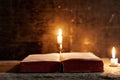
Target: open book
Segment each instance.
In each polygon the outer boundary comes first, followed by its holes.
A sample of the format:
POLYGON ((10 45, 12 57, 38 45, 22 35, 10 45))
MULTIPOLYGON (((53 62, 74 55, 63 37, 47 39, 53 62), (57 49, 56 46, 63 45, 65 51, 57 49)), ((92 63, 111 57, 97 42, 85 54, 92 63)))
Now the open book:
POLYGON ((103 63, 101 59, 92 53, 88 52, 72 52, 70 53, 60 53, 62 54, 57 53, 41 54, 32 54, 28 56, 24 59, 21 61, 20 66, 20 72, 99 72, 103 71, 103 63))

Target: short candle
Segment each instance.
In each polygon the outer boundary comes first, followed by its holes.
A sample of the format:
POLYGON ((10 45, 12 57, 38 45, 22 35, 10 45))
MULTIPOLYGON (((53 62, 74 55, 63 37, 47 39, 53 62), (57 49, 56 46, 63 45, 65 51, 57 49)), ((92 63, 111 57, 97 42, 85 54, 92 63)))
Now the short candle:
POLYGON ((118 64, 118 58, 115 58, 116 51, 114 46, 112 49, 112 58, 110 59, 111 63, 110 66, 117 66, 118 64))
POLYGON ((111 66, 117 66, 118 64, 118 58, 111 58, 111 66))

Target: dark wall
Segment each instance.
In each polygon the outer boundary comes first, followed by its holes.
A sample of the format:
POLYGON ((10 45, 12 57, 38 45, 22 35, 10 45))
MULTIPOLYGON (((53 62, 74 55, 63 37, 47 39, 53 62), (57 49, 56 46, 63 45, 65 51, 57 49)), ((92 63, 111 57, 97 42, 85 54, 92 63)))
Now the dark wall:
POLYGON ((119 9, 120 5, 120 1, 118 0, 0 0, 0 58, 1 60, 6 59, 22 59, 28 55, 30 54, 43 53, 58 52, 56 39, 57 33, 58 28, 61 27, 63 30, 63 50, 64 52, 73 51, 88 51, 93 52, 97 55, 101 57, 111 57, 111 50, 112 46, 115 46, 117 50, 117 57, 119 57, 120 47, 120 11, 119 9))

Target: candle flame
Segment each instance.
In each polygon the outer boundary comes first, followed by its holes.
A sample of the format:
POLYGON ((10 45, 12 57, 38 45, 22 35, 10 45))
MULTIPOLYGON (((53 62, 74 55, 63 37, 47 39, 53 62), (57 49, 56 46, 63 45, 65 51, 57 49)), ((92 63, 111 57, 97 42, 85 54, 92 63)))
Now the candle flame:
POLYGON ((112 58, 115 58, 116 52, 115 47, 113 47, 112 50, 112 58))
POLYGON ((58 35, 62 35, 62 29, 59 29, 58 31, 58 35))
POLYGON ((62 29, 59 29, 58 31, 57 42, 60 44, 62 44, 62 29))

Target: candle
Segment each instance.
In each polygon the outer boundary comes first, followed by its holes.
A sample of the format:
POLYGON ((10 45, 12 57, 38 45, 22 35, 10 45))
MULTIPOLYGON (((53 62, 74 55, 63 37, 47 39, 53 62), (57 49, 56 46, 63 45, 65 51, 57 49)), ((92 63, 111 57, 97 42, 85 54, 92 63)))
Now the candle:
POLYGON ((111 62, 111 66, 117 66, 118 64, 118 58, 115 57, 116 53, 115 47, 113 47, 112 50, 112 55, 111 62))
POLYGON ((62 29, 60 29, 58 31, 57 42, 59 45, 59 49, 61 54, 62 46, 62 29))

